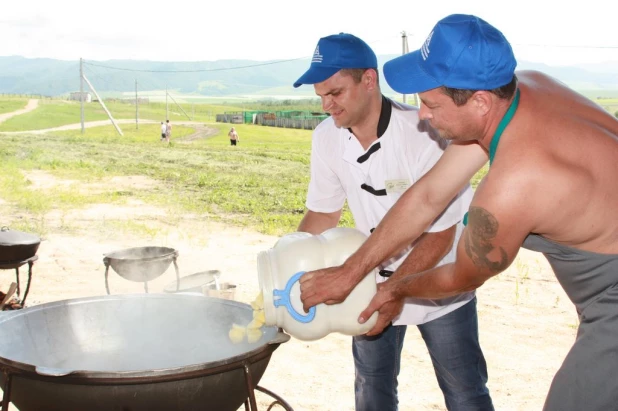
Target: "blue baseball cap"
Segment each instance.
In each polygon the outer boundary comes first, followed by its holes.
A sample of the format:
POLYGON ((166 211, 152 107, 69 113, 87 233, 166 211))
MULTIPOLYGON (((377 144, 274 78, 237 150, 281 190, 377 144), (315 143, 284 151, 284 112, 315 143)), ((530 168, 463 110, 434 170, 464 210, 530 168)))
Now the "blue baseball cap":
POLYGON ((389 61, 384 66, 384 75, 387 82, 392 89, 400 93, 407 94, 422 92, 442 86, 468 90, 491 90, 505 85, 511 82, 517 64, 511 46, 501 32, 480 18, 471 15, 453 14, 441 20, 436 24, 420 49, 389 61))
POLYGON ((310 67, 294 84, 295 89, 303 84, 315 84, 326 80, 342 69, 371 68, 377 69, 378 65, 376 56, 372 49, 362 40, 350 34, 342 33, 325 37, 319 40, 311 61, 310 67))

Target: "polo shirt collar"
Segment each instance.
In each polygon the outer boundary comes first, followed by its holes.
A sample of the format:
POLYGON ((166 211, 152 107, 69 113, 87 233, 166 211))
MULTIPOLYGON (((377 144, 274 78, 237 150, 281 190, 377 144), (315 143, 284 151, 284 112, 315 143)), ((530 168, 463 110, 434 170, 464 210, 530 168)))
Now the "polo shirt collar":
POLYGON ((381 146, 380 138, 382 137, 388 128, 390 122, 392 111, 392 107, 391 100, 382 95, 382 99, 381 110, 376 132, 378 139, 366 150, 363 149, 360 143, 355 137, 351 129, 347 129, 349 134, 346 143, 346 148, 343 157, 344 160, 361 168, 369 164, 368 160, 376 152, 380 150, 381 146))

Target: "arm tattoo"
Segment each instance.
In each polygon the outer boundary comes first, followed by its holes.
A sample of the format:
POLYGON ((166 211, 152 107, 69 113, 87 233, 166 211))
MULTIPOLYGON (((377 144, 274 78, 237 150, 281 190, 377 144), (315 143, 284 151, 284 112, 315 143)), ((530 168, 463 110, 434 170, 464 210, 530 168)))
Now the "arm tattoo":
POLYGON ((488 256, 495 248, 490 241, 496 236, 498 230, 499 224, 495 217, 485 209, 478 207, 470 207, 469 212, 469 223, 467 229, 467 233, 464 239, 465 249, 467 254, 478 268, 484 269, 488 269, 494 273, 500 272, 508 267, 508 259, 506 251, 502 247, 498 247, 500 257, 498 261, 491 261, 488 256))

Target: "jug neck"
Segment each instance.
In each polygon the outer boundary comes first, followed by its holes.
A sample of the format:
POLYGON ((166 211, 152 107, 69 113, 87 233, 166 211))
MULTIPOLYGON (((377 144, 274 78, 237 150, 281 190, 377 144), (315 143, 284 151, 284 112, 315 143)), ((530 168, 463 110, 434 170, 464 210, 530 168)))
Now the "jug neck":
POLYGON ((270 326, 278 325, 277 320, 273 297, 274 284, 272 268, 271 254, 270 250, 266 251, 258 252, 257 261, 258 281, 263 298, 263 302, 265 319, 265 325, 270 326))

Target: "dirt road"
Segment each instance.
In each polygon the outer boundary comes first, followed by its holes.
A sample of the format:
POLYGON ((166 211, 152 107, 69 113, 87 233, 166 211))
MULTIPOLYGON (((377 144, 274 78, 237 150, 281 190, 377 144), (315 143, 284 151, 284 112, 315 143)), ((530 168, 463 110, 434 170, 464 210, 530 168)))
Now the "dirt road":
MULTIPOLYGON (((177 121, 173 124, 190 127, 194 129, 194 133, 176 140, 177 141, 191 141, 199 139, 212 137, 218 133, 218 129, 206 126, 203 122, 191 121, 177 121)), ((32 130, 8 132, 0 131, 0 134, 14 135, 25 134, 33 134, 38 135, 56 131, 73 130, 77 130, 81 128, 81 123, 75 123, 51 128, 32 130)), ((38 100, 30 100, 26 108, 13 112, 0 115, 0 123, 8 118, 31 111, 38 107, 38 100), (30 102, 35 102, 31 107, 30 102)), ((111 120, 101 120, 97 121, 84 122, 84 127, 88 128, 106 126, 113 126, 111 120)), ((116 124, 134 124, 136 119, 116 119, 116 124)), ((139 121, 139 124, 154 124, 159 122, 157 121, 144 119, 139 121)))
POLYGON ((0 123, 1 123, 7 120, 12 117, 32 111, 38 107, 39 100, 37 99, 30 99, 25 107, 22 109, 7 113, 0 114, 0 123))

